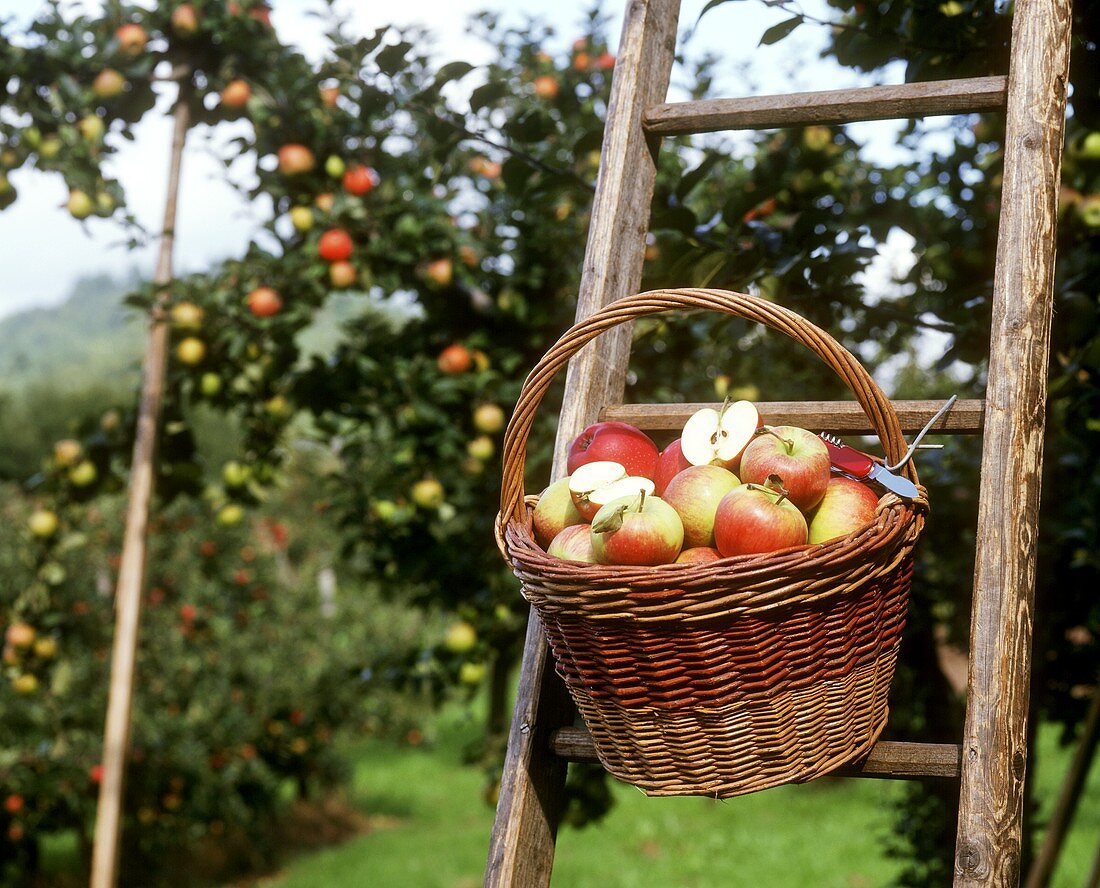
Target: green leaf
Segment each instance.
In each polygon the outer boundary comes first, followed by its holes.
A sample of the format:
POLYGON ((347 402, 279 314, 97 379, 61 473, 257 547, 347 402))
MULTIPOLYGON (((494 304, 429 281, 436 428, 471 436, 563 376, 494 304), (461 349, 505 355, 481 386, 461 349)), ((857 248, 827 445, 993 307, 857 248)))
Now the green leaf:
POLYGON ((785 38, 804 21, 803 16, 797 15, 768 29, 761 38, 759 45, 771 45, 785 38))
POLYGON ((734 0, 709 0, 700 13, 696 21, 696 25, 707 12, 716 7, 729 2, 734 2, 734 0))
POLYGON ((597 533, 612 533, 620 529, 623 524, 623 516, 628 507, 626 504, 617 508, 611 513, 592 525, 592 532, 597 533))

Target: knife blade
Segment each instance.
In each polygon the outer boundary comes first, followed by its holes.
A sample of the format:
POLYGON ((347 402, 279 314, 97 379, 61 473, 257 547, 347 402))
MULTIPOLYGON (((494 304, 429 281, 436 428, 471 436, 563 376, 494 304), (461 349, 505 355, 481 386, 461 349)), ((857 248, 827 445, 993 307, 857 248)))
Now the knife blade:
POLYGON ((873 481, 902 498, 911 500, 919 496, 919 489, 908 479, 893 473, 864 453, 841 442, 832 436, 822 433, 820 436, 828 449, 830 461, 834 470, 861 480, 867 479, 873 481))

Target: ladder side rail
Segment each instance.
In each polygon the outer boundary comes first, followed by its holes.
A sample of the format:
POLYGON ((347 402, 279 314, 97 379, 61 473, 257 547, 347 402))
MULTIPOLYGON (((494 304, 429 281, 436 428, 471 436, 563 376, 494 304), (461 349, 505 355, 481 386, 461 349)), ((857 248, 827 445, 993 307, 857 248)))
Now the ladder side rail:
POLYGON ((961 790, 953 888, 1019 885, 1037 534, 1053 292, 1056 216, 1067 86, 1071 20, 1070 0, 1020 0, 1014 11, 1001 213, 994 281, 993 312, 979 500, 967 709, 963 739, 961 790))
MULTIPOLYGON (((665 99, 674 55, 680 0, 631 0, 626 9, 608 111, 576 315, 581 320, 613 300, 635 293, 640 285, 656 169, 655 160, 657 138, 647 138, 642 127, 643 110, 665 99)), ((574 711, 560 678, 554 672, 540 619, 531 611, 495 822, 491 837, 484 885, 491 887, 538 888, 549 884, 567 763, 551 754, 549 733, 574 721, 574 711)), ((567 370, 564 400, 555 445, 554 478, 564 475, 569 442, 595 418, 601 405, 622 400, 631 341, 630 327, 619 327, 574 357, 567 370)))

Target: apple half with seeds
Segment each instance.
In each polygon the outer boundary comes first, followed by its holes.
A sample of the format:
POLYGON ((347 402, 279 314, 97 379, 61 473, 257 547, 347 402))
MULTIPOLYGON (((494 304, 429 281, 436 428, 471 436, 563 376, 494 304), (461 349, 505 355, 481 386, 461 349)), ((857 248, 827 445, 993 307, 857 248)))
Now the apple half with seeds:
POLYGON ((753 438, 762 421, 756 406, 750 401, 741 400, 732 402, 727 401, 720 410, 702 408, 690 417, 684 427, 680 440, 683 457, 692 465, 717 465, 735 472, 742 453, 753 438))

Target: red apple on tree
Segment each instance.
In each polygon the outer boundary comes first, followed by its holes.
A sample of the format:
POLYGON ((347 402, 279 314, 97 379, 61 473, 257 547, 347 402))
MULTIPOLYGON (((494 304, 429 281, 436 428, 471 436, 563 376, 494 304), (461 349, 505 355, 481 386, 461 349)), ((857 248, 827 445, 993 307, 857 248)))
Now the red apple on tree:
POLYGON ((771 552, 805 544, 807 540, 807 523, 801 512, 789 499, 779 476, 770 476, 765 485, 743 484, 726 495, 718 506, 715 521, 715 535, 716 547, 723 557, 771 552))
POLYGON ((343 174, 342 183, 345 190, 351 194, 361 196, 370 192, 377 183, 377 175, 374 170, 364 165, 356 164, 347 169, 343 174))
POLYGON ((171 28, 176 35, 185 38, 193 36, 199 30, 199 19, 195 8, 189 3, 183 3, 174 9, 170 18, 171 28))
POLYGON ((821 500, 832 474, 828 450, 821 439, 807 430, 791 426, 767 427, 745 448, 740 465, 740 477, 743 482, 761 484, 771 475, 778 475, 782 478, 790 499, 803 513, 813 509, 821 500))
POLYGON ((118 71, 110 68, 104 68, 95 78, 92 85, 93 92, 99 99, 111 99, 120 95, 125 91, 126 80, 118 71))
POLYGON ((552 100, 558 95, 559 87, 558 81, 552 75, 542 75, 534 79, 533 83, 534 91, 536 96, 543 99, 552 100))
POLYGON ((654 478, 655 484, 655 492, 656 496, 662 496, 669 482, 680 472, 692 465, 684 458, 680 439, 678 438, 667 446, 660 454, 654 478))
POLYGON ((305 146, 297 143, 290 143, 280 147, 277 154, 279 170, 285 175, 291 176, 306 173, 312 170, 315 165, 315 158, 313 152, 305 146))
POLYGON ((330 262, 344 261, 349 259, 353 251, 353 242, 348 232, 342 229, 330 229, 322 234, 318 242, 318 253, 321 258, 330 262))
POLYGON ((685 424, 680 440, 684 458, 693 465, 718 465, 736 472, 742 454, 760 426, 761 420, 755 405, 746 400, 732 401, 727 399, 720 409, 702 408, 692 415, 685 424))
POLYGON ((115 32, 115 37, 118 43, 120 55, 134 57, 141 54, 147 44, 148 36, 146 31, 140 24, 132 23, 127 23, 118 27, 115 32))
POLYGON ((252 94, 251 85, 243 79, 233 79, 220 92, 220 103, 222 107, 237 110, 245 107, 250 99, 252 94))
POLYGON ((604 506, 596 515, 590 530, 594 551, 599 562, 603 564, 636 565, 656 565, 674 562, 681 550, 683 539, 683 526, 674 509, 657 497, 649 496, 643 493, 618 499, 604 506))
POLYGON ((453 265, 450 258, 442 257, 427 263, 423 268, 423 277, 434 286, 442 288, 450 285, 453 279, 453 265))
POLYGON ((440 371, 449 375, 454 375, 464 373, 470 370, 473 365, 473 356, 463 344, 457 343, 444 348, 437 358, 437 365, 440 371))
POLYGON ((714 531, 715 516, 719 505, 723 498, 741 483, 737 476, 728 470, 718 466, 690 466, 675 476, 666 488, 662 499, 676 510, 684 526, 684 544, 685 548, 713 547, 715 542, 714 531))
POLYGON ((644 432, 626 423, 613 421, 596 423, 587 427, 570 445, 567 465, 567 469, 570 474, 586 463, 597 461, 613 461, 622 464, 628 475, 654 478, 659 456, 658 448, 644 432))
POLYGON ((266 318, 278 314, 283 305, 282 299, 272 287, 262 286, 254 289, 247 295, 247 305, 252 314, 257 317, 266 318))
POLYGON ((550 542, 567 527, 584 523, 584 518, 574 505, 569 485, 570 480, 567 476, 551 484, 543 491, 533 512, 533 530, 536 541, 545 548, 549 546, 550 542))
POLYGON ((342 289, 352 286, 357 281, 357 273, 354 265, 346 261, 338 261, 332 263, 329 268, 329 275, 330 281, 334 287, 342 289))
POLYGON ((561 559, 595 564, 599 563, 591 536, 590 527, 586 524, 581 523, 567 526, 557 534, 546 547, 549 555, 561 559))
POLYGON ((820 543, 847 535, 873 522, 876 515, 879 497, 867 484, 845 476, 835 475, 829 481, 823 498, 809 517, 808 543, 820 543))

